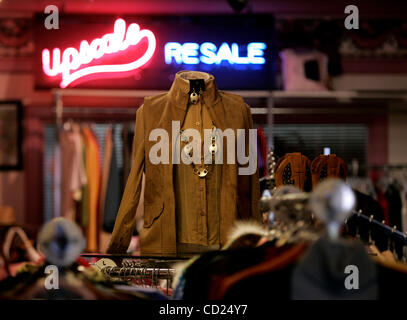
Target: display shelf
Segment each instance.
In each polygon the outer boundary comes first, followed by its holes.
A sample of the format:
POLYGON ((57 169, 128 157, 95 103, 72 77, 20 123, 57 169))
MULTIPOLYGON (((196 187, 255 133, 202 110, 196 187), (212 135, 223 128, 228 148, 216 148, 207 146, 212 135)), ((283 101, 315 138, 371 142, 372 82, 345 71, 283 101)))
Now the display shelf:
MULTIPOLYGON (((366 113, 373 114, 382 114, 390 111, 401 112, 407 112, 407 108, 405 104, 407 101, 407 91, 316 91, 250 90, 226 90, 229 92, 242 96, 243 98, 266 99, 263 106, 259 107, 252 107, 250 112, 254 115, 267 116, 267 125, 269 134, 268 141, 268 146, 272 148, 274 146, 272 132, 271 128, 274 122, 274 115, 317 114, 362 114, 366 113), (356 108, 351 105, 356 101, 370 102, 384 105, 379 107, 376 105, 370 107, 356 108), (305 103, 312 103, 313 107, 299 107, 298 100, 305 103), (338 107, 334 107, 335 104, 348 104, 348 108, 338 107), (322 106, 316 107, 318 101, 324 104, 322 106), (276 106, 281 102, 285 103, 283 107, 276 106), (391 108, 387 107, 391 104, 393 104, 391 108)), ((143 98, 146 96, 152 96, 166 92, 158 90, 109 90, 87 89, 54 89, 52 91, 55 97, 56 107, 57 123, 61 123, 60 121, 63 111, 63 97, 68 96, 92 97, 95 96, 102 97, 133 98, 143 98)), ((113 112, 112 108, 100 108, 96 111, 109 113, 113 112)))
POLYGON ((407 91, 365 91, 286 91, 280 90, 282 91, 272 91, 271 94, 273 98, 278 99, 331 99, 335 100, 348 99, 357 99, 380 100, 402 100, 407 102, 407 91))
MULTIPOLYGON (((84 89, 53 89, 52 92, 54 95, 65 96, 84 96, 88 97, 95 96, 127 98, 132 97, 138 98, 142 97, 158 95, 168 91, 163 90, 118 90, 84 89)), ((270 95, 271 91, 263 90, 224 90, 226 91, 235 94, 239 95, 246 98, 266 98, 270 95)))

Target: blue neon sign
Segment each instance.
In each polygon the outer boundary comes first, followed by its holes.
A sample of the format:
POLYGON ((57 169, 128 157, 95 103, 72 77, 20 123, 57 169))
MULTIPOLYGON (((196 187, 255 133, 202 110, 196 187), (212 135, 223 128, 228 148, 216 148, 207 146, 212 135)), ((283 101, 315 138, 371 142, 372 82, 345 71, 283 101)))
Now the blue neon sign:
POLYGON ((205 42, 201 44, 193 42, 187 42, 182 44, 178 42, 167 42, 164 47, 165 64, 177 64, 196 65, 201 63, 209 65, 215 64, 218 65, 224 62, 234 65, 258 65, 265 64, 266 60, 264 56, 264 51, 267 47, 266 43, 262 42, 252 42, 247 44, 246 48, 243 48, 236 43, 229 44, 224 41, 218 48, 213 42, 205 42), (246 50, 246 56, 241 54, 246 50))

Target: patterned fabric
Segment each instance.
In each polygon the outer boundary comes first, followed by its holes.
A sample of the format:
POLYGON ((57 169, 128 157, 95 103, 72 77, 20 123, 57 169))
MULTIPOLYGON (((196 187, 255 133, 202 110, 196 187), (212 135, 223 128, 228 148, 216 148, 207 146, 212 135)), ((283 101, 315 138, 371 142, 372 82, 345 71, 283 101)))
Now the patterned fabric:
POLYGON ((334 154, 328 155, 321 155, 314 159, 311 166, 312 178, 312 183, 314 187, 320 182, 328 178, 339 178, 345 180, 347 175, 347 166, 343 159, 339 157, 334 154))
POLYGON ((300 153, 288 153, 277 162, 276 169, 276 186, 278 187, 282 185, 294 185, 300 189, 307 192, 312 190, 312 182, 310 169, 311 163, 309 159, 305 156, 300 153))

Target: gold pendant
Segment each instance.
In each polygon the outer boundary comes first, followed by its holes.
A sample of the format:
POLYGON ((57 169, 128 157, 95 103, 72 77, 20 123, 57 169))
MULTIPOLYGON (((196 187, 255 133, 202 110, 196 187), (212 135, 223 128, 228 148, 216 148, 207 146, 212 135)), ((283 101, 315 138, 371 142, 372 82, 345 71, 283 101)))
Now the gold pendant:
POLYGON ((199 96, 198 97, 197 93, 193 92, 190 94, 190 100, 192 104, 196 104, 198 102, 199 96))
POLYGON ((187 145, 183 148, 183 150, 185 155, 187 156, 191 156, 191 150, 192 148, 190 144, 189 144, 187 145))
POLYGON ((206 169, 198 169, 194 172, 201 178, 203 178, 208 174, 208 170, 206 169))
POLYGON ((217 151, 217 145, 215 144, 213 144, 209 146, 209 150, 211 154, 215 154, 217 151))

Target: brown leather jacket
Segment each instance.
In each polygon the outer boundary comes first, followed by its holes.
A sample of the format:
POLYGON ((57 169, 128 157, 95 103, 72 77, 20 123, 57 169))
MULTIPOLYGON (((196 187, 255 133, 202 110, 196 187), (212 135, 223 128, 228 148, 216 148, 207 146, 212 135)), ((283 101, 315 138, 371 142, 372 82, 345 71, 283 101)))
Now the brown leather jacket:
MULTIPOLYGON (((169 151, 170 164, 152 164, 149 160, 149 154, 151 147, 155 145, 157 141, 149 141, 149 133, 156 128, 162 128, 168 132, 170 144, 172 140, 172 121, 178 121, 182 122, 185 116, 189 98, 189 81, 180 77, 183 72, 178 72, 169 93, 144 98, 144 103, 137 112, 134 142, 134 152, 133 163, 121 203, 110 243, 107 252, 112 253, 123 253, 127 250, 135 225, 135 215, 141 192, 143 170, 145 174, 144 207, 144 224, 140 231, 139 237, 142 255, 167 256, 173 256, 177 254, 175 203, 173 181, 172 147, 169 151)), ((231 164, 226 164, 226 143, 224 143, 224 162, 222 166, 220 224, 221 245, 225 244, 229 229, 236 219, 261 219, 258 211, 259 189, 258 171, 251 175, 238 175, 238 162, 231 164)), ((233 129, 236 134, 236 129, 252 129, 252 119, 250 109, 240 96, 223 92, 218 90, 212 75, 205 82, 206 89, 203 94, 204 102, 216 127, 223 131, 228 128, 233 129)), ((246 147, 248 150, 248 133, 246 133, 246 147)))

